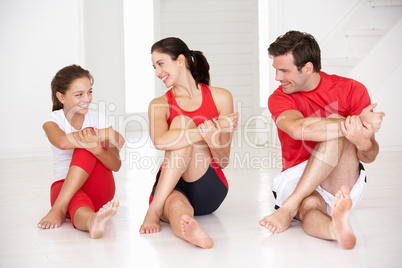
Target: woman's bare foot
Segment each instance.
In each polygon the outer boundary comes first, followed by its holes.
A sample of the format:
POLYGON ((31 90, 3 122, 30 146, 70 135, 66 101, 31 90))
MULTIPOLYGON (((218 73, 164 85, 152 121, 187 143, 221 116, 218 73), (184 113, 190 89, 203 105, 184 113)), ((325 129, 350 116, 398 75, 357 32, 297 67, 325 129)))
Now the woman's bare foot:
POLYGON ((161 228, 160 221, 160 217, 155 213, 149 209, 148 209, 147 213, 144 219, 144 221, 140 228, 139 232, 142 234, 147 234, 160 232, 161 228))
POLYGON ((105 223, 116 214, 118 206, 119 206, 119 201, 117 200, 113 200, 111 201, 110 201, 101 208, 99 210, 91 220, 91 222, 89 225, 89 229, 90 237, 93 238, 101 238, 103 235, 104 231, 105 223))
POLYGON ((353 232, 350 222, 350 214, 352 206, 352 201, 350 197, 350 191, 348 187, 342 186, 336 195, 334 200, 331 205, 332 209, 332 216, 334 229, 336 233, 337 239, 341 245, 345 249, 353 249, 356 243, 356 238, 353 232))
POLYGON ((187 215, 183 215, 181 219, 181 230, 182 234, 186 240, 192 244, 205 249, 213 247, 214 243, 211 237, 208 236, 202 229, 197 221, 193 218, 187 215))
POLYGON ((66 215, 61 211, 53 207, 52 207, 46 216, 43 218, 41 220, 37 225, 39 228, 46 229, 51 229, 60 227, 65 221, 66 215))
POLYGON ((297 212, 298 211, 287 207, 285 203, 284 205, 272 214, 265 217, 259 222, 261 226, 265 227, 266 228, 275 234, 282 232, 286 230, 290 227, 292 219, 296 216, 297 212))

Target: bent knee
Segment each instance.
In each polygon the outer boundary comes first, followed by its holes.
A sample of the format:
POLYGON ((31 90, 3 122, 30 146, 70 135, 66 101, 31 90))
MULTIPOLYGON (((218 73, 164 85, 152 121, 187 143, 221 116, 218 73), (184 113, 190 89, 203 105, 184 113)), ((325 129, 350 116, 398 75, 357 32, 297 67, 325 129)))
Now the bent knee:
POLYGON ((314 194, 307 197, 303 200, 299 209, 299 217, 302 221, 306 214, 313 210, 318 210, 326 212, 326 204, 324 200, 320 197, 314 194))
POLYGON ((185 206, 186 207, 191 207, 190 203, 189 202, 185 196, 181 194, 175 194, 173 193, 166 201, 165 205, 165 209, 168 211, 176 211, 181 208, 185 206))

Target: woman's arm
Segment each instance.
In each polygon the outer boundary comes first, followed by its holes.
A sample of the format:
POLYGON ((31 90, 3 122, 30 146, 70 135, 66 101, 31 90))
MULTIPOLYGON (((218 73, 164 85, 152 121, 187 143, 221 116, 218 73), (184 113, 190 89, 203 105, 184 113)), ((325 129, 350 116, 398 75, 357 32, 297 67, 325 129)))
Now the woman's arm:
POLYGON ((229 163, 229 159, 233 134, 233 133, 237 128, 239 113, 233 113, 233 98, 230 92, 221 88, 211 88, 212 95, 218 110, 219 116, 218 120, 209 121, 199 125, 199 132, 203 139, 208 145, 215 162, 222 169, 226 167, 229 163), (205 127, 211 128, 209 132, 203 131, 205 127))
POLYGON ((156 149, 161 150, 175 150, 183 148, 191 145, 197 142, 202 141, 202 139, 196 127, 188 129, 169 129, 167 121, 169 114, 169 106, 166 99, 162 96, 151 101, 148 111, 149 120, 150 126, 149 125, 150 136, 153 143, 156 149))

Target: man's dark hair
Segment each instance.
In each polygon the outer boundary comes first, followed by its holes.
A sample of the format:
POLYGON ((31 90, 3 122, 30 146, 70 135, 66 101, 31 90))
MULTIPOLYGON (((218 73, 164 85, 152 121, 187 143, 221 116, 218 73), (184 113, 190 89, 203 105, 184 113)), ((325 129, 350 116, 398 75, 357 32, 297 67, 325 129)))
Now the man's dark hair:
POLYGON ((269 46, 268 51, 269 55, 274 57, 292 53, 295 60, 295 64, 300 72, 303 67, 304 67, 307 62, 311 62, 313 64, 315 72, 320 72, 321 68, 321 63, 320 48, 317 42, 314 37, 310 34, 297 31, 289 31, 281 36, 280 36, 269 46))

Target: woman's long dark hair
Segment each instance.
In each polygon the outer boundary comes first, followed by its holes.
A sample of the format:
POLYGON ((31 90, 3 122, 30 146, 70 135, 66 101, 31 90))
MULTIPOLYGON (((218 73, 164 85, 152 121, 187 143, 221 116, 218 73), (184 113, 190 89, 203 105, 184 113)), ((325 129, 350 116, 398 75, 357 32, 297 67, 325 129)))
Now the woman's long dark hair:
POLYGON ((182 54, 186 60, 187 66, 196 82, 196 84, 203 83, 210 86, 210 77, 209 70, 210 68, 207 60, 201 51, 194 51, 189 49, 188 47, 181 39, 173 37, 168 37, 157 42, 153 45, 151 49, 151 54, 155 51, 162 53, 168 54, 172 60, 176 60, 182 54))
POLYGON ((59 92, 64 95, 67 91, 72 83, 75 79, 87 77, 90 81, 92 86, 94 80, 92 76, 88 71, 77 65, 71 65, 65 67, 58 71, 52 80, 51 85, 52 96, 52 100, 53 104, 52 111, 58 110, 63 108, 63 104, 57 99, 56 93, 59 92))

